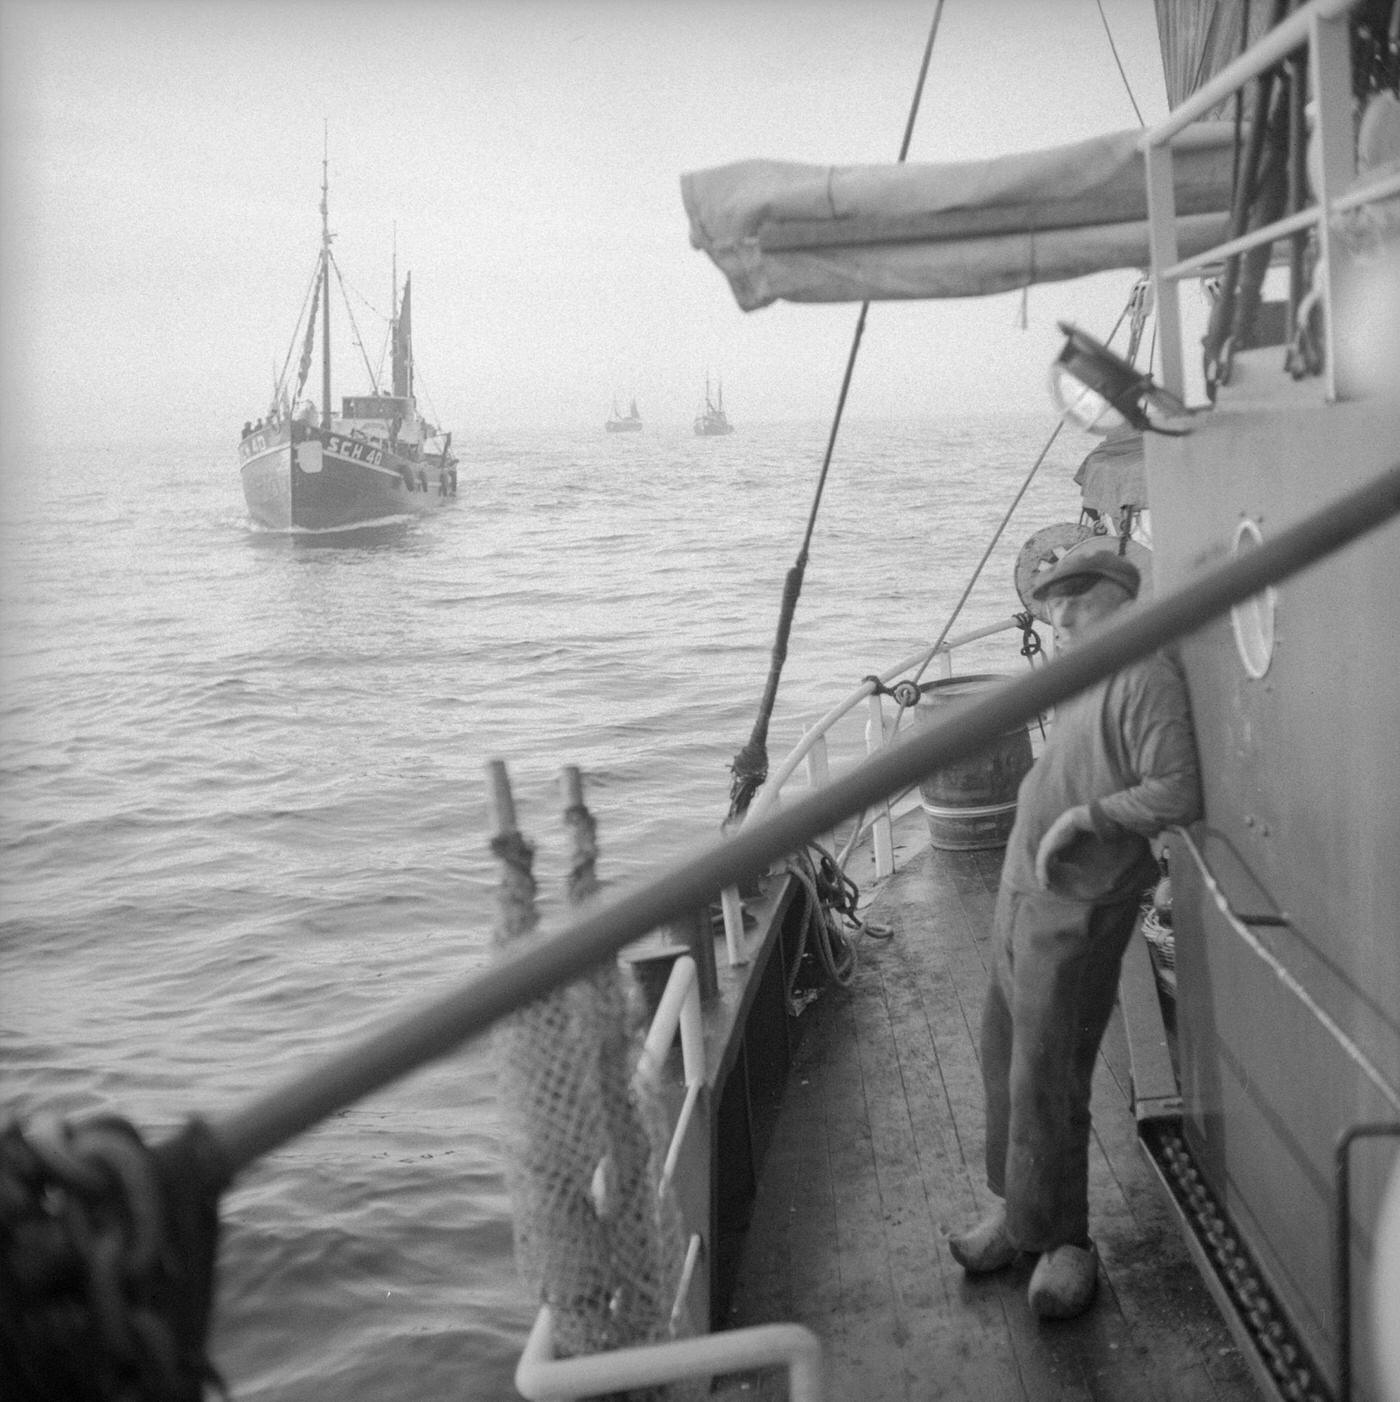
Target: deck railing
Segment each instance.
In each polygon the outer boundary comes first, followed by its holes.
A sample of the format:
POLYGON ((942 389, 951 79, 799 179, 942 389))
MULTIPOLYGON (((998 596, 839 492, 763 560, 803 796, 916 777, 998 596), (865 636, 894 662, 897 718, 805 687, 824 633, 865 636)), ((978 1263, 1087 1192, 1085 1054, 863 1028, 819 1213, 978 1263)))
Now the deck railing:
MULTIPOLYGON (((954 651, 975 642, 1023 626, 1015 616, 997 623, 975 629, 908 656, 879 675, 865 678, 859 686, 804 730, 802 739, 771 772, 748 809, 742 825, 745 829, 760 822, 780 805, 784 786, 804 765, 808 791, 825 787, 830 781, 828 738, 834 727, 864 703, 868 707, 865 740, 866 757, 877 753, 897 739, 898 717, 894 725, 886 724, 882 691, 904 679, 916 684, 923 672, 936 658, 942 678, 951 677, 954 651)), ((892 812, 911 788, 887 797, 866 813, 858 815, 837 863, 841 865, 864 833, 870 831, 877 879, 893 872, 892 812)), ((737 887, 728 887, 721 894, 727 954, 731 967, 748 961, 744 945, 742 905, 737 887)))
POLYGON ((1316 230, 1317 252, 1313 293, 1323 312, 1324 386, 1328 400, 1345 399, 1355 393, 1354 374, 1339 351, 1334 315, 1337 289, 1349 273, 1352 255, 1332 228, 1332 216, 1400 193, 1400 175, 1392 171, 1357 185, 1347 14, 1360 0, 1311 0, 1264 36, 1258 43, 1222 70, 1143 137, 1149 216, 1149 236, 1165 388, 1181 397, 1185 385, 1179 289, 1180 281, 1232 256, 1306 230, 1316 230), (1188 259, 1178 259, 1171 139, 1243 85, 1306 44, 1314 97, 1313 205, 1188 259))

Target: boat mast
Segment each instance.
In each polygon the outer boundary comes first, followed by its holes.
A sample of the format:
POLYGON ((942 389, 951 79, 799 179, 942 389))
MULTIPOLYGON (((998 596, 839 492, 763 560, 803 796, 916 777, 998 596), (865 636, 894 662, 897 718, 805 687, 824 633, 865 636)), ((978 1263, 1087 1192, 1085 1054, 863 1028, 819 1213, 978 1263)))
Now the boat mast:
POLYGON ((331 425, 330 315, 329 263, 331 238, 328 227, 328 122, 323 139, 323 178, 320 210, 322 218, 322 399, 321 427, 328 430, 331 425))
POLYGON ((395 220, 392 225, 391 248, 391 314, 390 335, 391 355, 391 389, 397 395, 397 385, 392 383, 397 377, 393 368, 397 364, 399 327, 399 308, 397 278, 397 224, 395 220))

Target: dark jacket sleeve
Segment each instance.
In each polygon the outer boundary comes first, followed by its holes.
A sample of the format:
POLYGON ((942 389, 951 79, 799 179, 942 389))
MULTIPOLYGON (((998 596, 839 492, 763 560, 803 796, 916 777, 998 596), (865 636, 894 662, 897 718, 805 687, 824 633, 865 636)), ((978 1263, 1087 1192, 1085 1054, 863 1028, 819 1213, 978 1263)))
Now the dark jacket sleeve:
POLYGON ((1119 768, 1128 781, 1124 788, 1093 801, 1089 806, 1094 829, 1104 837, 1125 829, 1149 838, 1171 825, 1187 825, 1201 816, 1202 804, 1197 752, 1186 684, 1179 667, 1167 654, 1159 654, 1122 681, 1119 768))

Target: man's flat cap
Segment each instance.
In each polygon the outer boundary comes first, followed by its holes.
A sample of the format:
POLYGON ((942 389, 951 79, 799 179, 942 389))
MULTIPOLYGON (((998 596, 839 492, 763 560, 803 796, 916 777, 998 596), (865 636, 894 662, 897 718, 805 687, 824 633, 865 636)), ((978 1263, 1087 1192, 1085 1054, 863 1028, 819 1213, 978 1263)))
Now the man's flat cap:
POLYGON ((1042 601, 1051 589, 1068 581, 1082 581, 1080 588, 1089 588, 1097 578, 1109 579, 1123 586, 1133 598, 1137 597, 1141 582, 1140 574, 1136 566, 1110 546, 1102 549, 1071 552, 1061 559, 1055 567, 1039 581, 1032 591, 1032 597, 1042 601))

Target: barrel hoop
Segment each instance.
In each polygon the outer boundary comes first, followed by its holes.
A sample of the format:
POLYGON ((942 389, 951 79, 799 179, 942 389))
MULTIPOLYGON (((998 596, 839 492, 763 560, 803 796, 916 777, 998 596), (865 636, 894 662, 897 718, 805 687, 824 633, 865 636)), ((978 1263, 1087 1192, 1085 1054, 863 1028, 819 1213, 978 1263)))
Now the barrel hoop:
POLYGON ((925 800, 921 800, 921 808, 927 814, 934 817, 956 819, 992 817, 1013 813, 1017 806, 1016 801, 980 806, 942 806, 933 804, 925 800))

